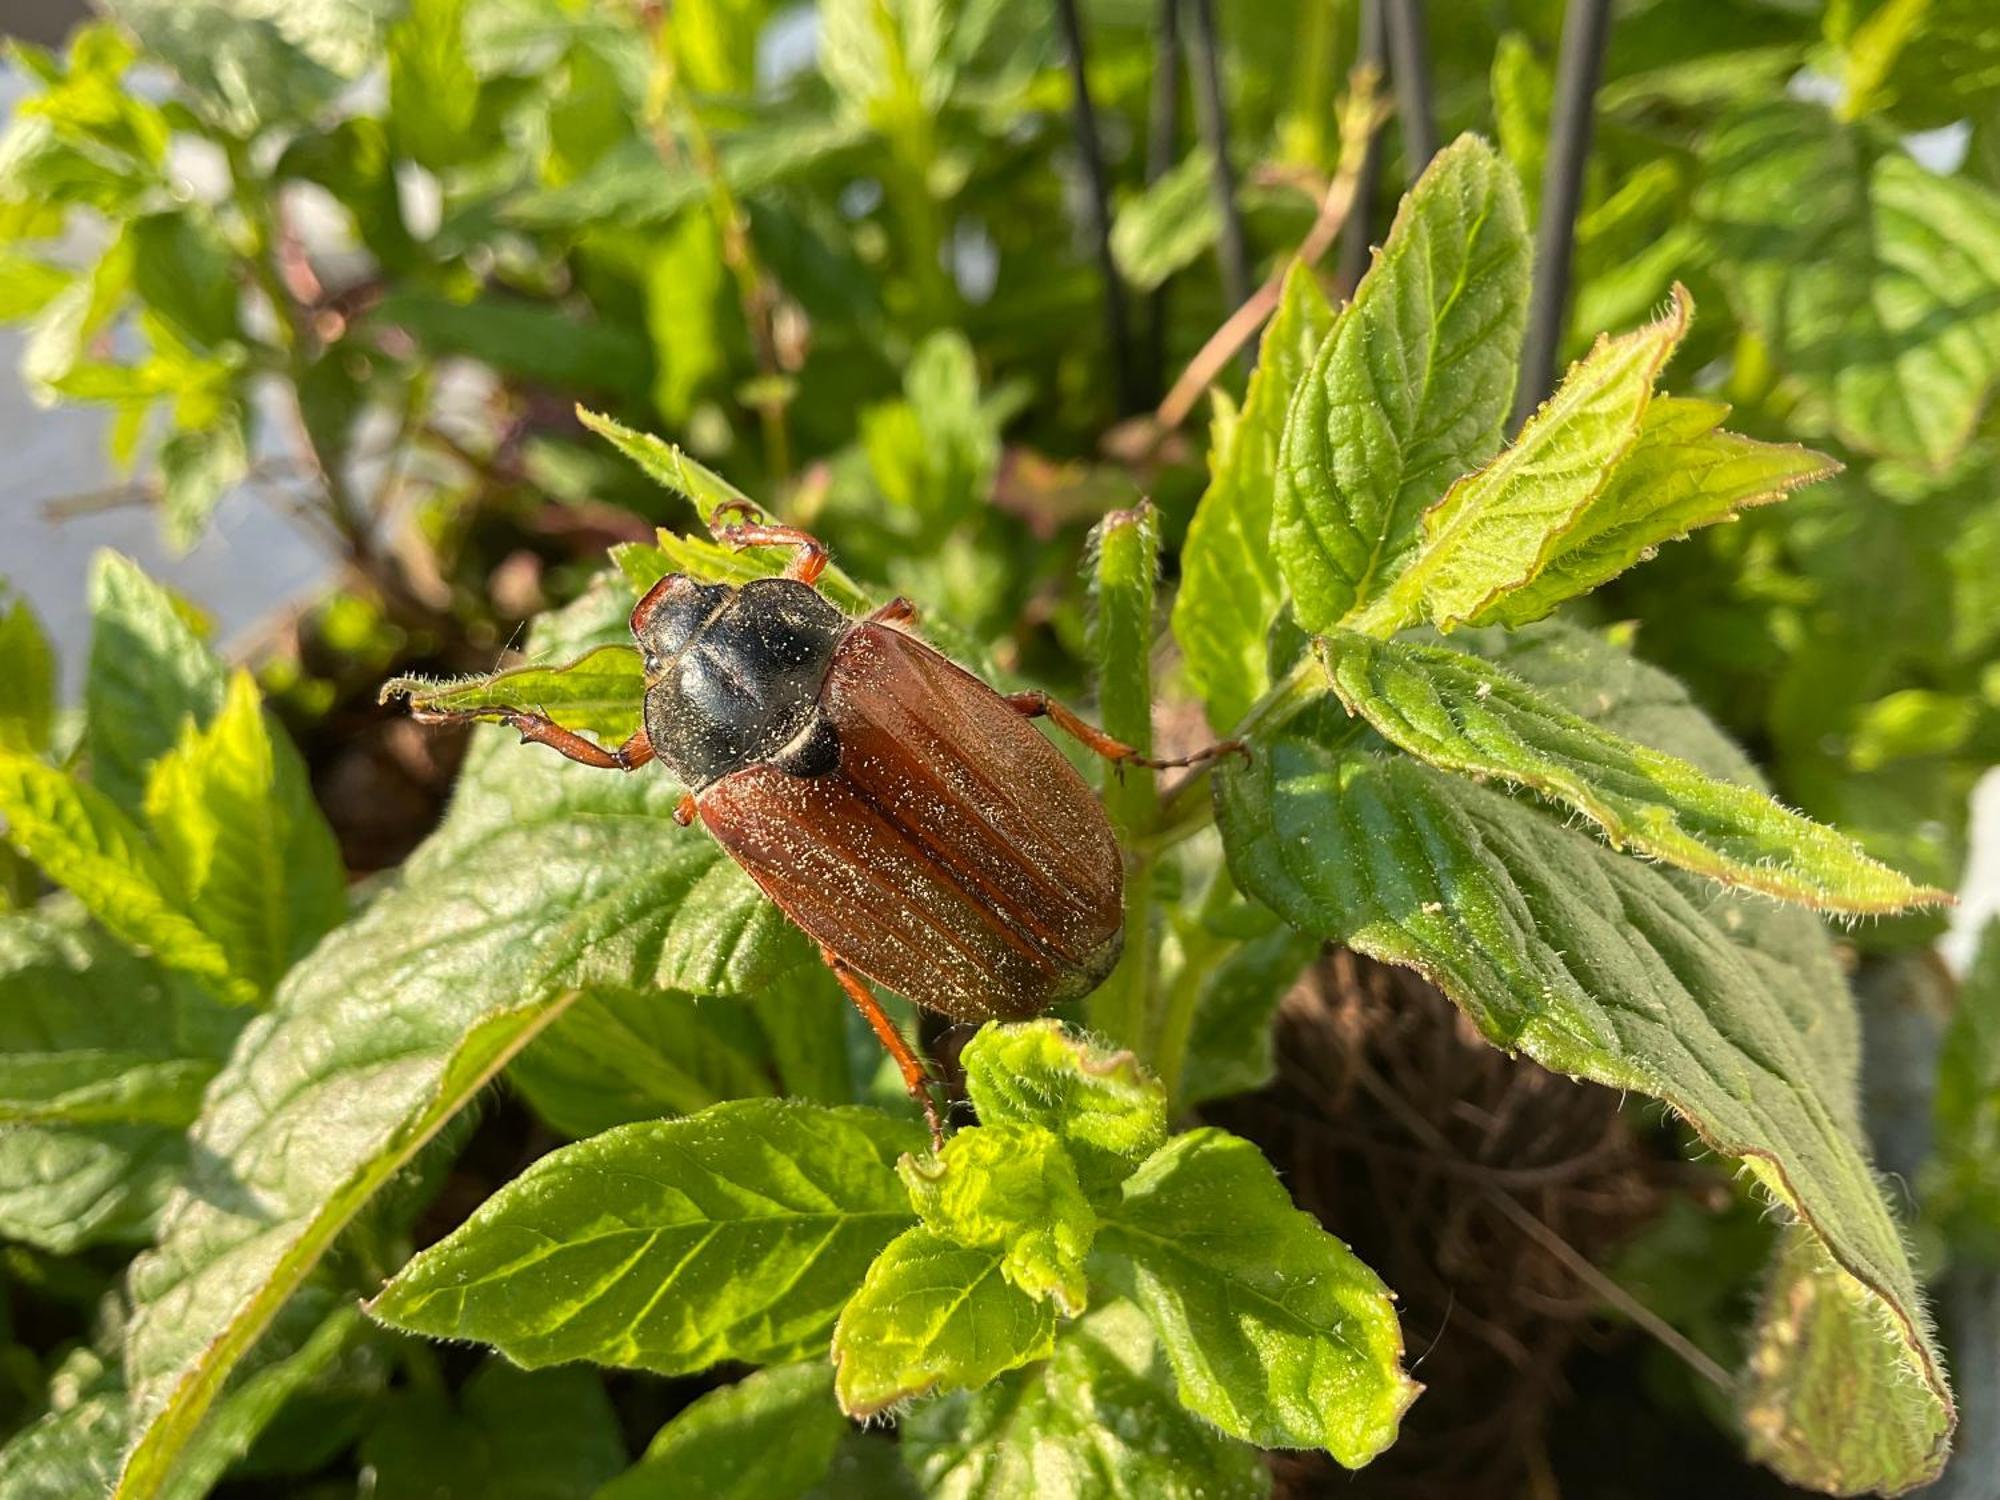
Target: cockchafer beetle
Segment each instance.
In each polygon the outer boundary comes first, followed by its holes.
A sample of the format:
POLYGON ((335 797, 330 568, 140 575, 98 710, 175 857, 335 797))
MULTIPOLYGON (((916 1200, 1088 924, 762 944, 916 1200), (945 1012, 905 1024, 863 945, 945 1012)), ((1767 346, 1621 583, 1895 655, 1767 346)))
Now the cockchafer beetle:
MULTIPOLYGON (((651 586, 629 617, 645 668, 644 726, 613 751, 536 713, 479 711, 587 766, 633 772, 657 758, 688 789, 674 815, 685 826, 697 818, 792 922, 805 931, 893 1058, 938 1141, 942 1135, 923 1064, 880 1008, 865 978, 955 1020, 1020 1019, 1095 989, 1115 966, 1122 944, 1122 857, 1109 822, 1087 783, 1028 719, 1043 716, 1111 762, 1165 770, 1242 748, 1230 741, 1175 760, 1148 757, 1104 734, 1040 691, 1003 695, 914 636, 914 608, 900 597, 857 621, 840 612, 815 586, 829 559, 824 545, 796 527, 757 522, 714 526, 724 545, 792 547, 784 574, 733 586, 671 573, 651 586)), ((415 716, 432 723, 469 716, 431 710, 415 716)))

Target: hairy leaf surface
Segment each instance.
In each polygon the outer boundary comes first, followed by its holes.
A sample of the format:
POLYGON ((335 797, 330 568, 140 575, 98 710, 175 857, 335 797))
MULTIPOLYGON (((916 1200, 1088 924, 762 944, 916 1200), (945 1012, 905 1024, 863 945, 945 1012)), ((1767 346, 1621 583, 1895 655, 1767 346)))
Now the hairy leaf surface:
POLYGON ((1218 414, 1212 426, 1209 482, 1189 527, 1181 553, 1181 581, 1172 611, 1172 625, 1189 679, 1205 705, 1211 727, 1221 734, 1233 727, 1268 686, 1265 636, 1284 599, 1284 581, 1273 545, 1277 456, 1289 404, 1333 322, 1334 314, 1311 269, 1299 263, 1287 273, 1278 307, 1260 340, 1259 357, 1239 413, 1218 414))
POLYGON ((1947 899, 1867 857, 1851 839, 1781 806, 1757 789, 1708 775, 1684 760, 1626 739, 1566 710, 1502 668, 1452 650, 1337 631, 1316 642, 1317 655, 1341 701, 1391 743, 1435 767, 1527 787, 1592 819, 1612 842, 1730 884, 1823 909, 1875 914, 1947 899))
POLYGON ((1117 1301, 1060 1331, 1051 1357, 1040 1366, 1011 1374, 979 1391, 945 1397, 919 1405, 901 1424, 902 1449, 932 1500, 1006 1500, 1031 1493, 1040 1500, 1256 1500, 1270 1492, 1269 1474, 1256 1450, 1225 1436, 1180 1404, 1157 1336, 1144 1315, 1130 1302, 1117 1301))
POLYGON ((685 1494, 711 1500, 801 1500, 827 1475, 848 1425, 833 1399, 833 1369, 823 1359, 762 1369, 737 1382, 697 1398, 660 1429, 637 1464, 599 1490, 594 1500, 654 1500, 668 1494, 685 1494))
POLYGON ((1159 1331, 1184 1405, 1233 1436, 1268 1447, 1324 1448, 1349 1469, 1361 1467, 1394 1441, 1402 1413, 1421 1389, 1402 1372, 1402 1336, 1387 1287, 1341 1243, 1295 1205, 1271 1166, 1251 1142, 1205 1126, 1172 1139, 1124 1183, 1120 1201, 1105 1211, 1098 1240, 1107 1279, 1139 1304, 1159 1331))
POLYGON ((1486 143, 1466 135, 1436 156, 1400 207, 1387 241, 1292 398, 1277 459, 1275 549, 1303 628, 1316 632, 1379 596, 1418 544, 1418 519, 1456 479, 1483 464, 1499 446, 1511 404, 1528 296, 1530 248, 1518 182, 1486 143))
MULTIPOLYGON (((1868 1305, 1911 1392, 1895 1441, 1909 1484, 1934 1471, 1953 1412, 1907 1254, 1865 1158, 1848 1089, 1827 1058, 1852 1058, 1853 1013, 1829 953, 1804 913, 1767 911, 1634 860, 1495 790, 1365 747, 1357 725, 1321 703, 1260 747, 1256 765, 1224 773, 1218 810, 1238 882, 1304 930, 1422 971, 1469 1013, 1489 1039, 1557 1070, 1665 1099, 1721 1154, 1743 1159, 1764 1187, 1801 1215, 1868 1305), (1829 1049, 1820 1038, 1829 1029, 1848 1038, 1829 1049)), ((1619 727, 1715 770, 1743 763, 1688 705, 1676 684, 1573 632, 1544 631, 1542 688, 1561 677, 1573 708, 1620 713, 1619 727)))
POLYGON ((487 1201, 460 1229, 410 1262, 370 1307, 375 1316, 407 1331, 492 1344, 517 1363, 534 1367, 580 1359, 676 1375, 729 1359, 761 1364, 824 1352, 826 1334, 874 1256, 915 1217, 892 1163, 922 1140, 917 1127, 865 1109, 828 1109, 785 1099, 724 1103, 688 1119, 630 1124, 553 1152, 487 1201))
POLYGON ((575 660, 555 665, 526 665, 488 676, 437 680, 404 676, 384 683, 377 696, 381 702, 404 697, 413 712, 471 713, 496 718, 510 712, 538 713, 570 729, 591 733, 613 749, 640 727, 645 689, 644 673, 639 651, 628 643, 602 646, 575 660))

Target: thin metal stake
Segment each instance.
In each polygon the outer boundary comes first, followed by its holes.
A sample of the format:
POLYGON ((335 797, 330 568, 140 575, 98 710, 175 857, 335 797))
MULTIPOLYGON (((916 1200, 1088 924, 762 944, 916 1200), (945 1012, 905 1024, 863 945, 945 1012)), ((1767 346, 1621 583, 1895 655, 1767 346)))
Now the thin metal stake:
POLYGON ((1429 63, 1423 0, 1385 0, 1388 44, 1409 182, 1414 182, 1437 151, 1438 145, 1429 63))
POLYGON ((1608 41, 1610 0, 1571 0, 1566 9, 1561 41, 1547 163, 1544 176, 1529 318, 1512 421, 1517 431, 1553 387, 1556 363, 1567 319, 1575 230, 1594 125, 1595 99, 1608 41))
MULTIPOLYGON (((1228 129, 1212 0, 1191 0, 1190 61, 1198 125, 1214 160, 1213 190, 1221 220, 1218 259, 1225 302, 1228 307, 1239 307, 1250 294, 1247 241, 1237 201, 1235 177, 1229 154, 1228 129)), ((1254 356, 1246 349, 1242 359, 1247 370, 1254 356)))
MULTIPOLYGON (((1147 181, 1151 186, 1176 165, 1179 150, 1181 49, 1178 0, 1159 0, 1156 27, 1156 48, 1148 124, 1147 181)), ((1157 401, 1165 379, 1167 326, 1169 319, 1169 285, 1164 281, 1150 293, 1142 383, 1145 400, 1157 401)))
POLYGON ((1088 86, 1085 43, 1075 0, 1055 0, 1056 13, 1065 38, 1073 87, 1074 131, 1086 174, 1088 228, 1103 282, 1105 327, 1113 369, 1118 412, 1121 417, 1134 414, 1142 407, 1135 387, 1124 288, 1111 252, 1109 193, 1101 142, 1088 86))
MULTIPOLYGON (((1354 200, 1344 228, 1338 267, 1339 286, 1349 297, 1370 266, 1372 207, 1380 176, 1383 131, 1375 130, 1369 135, 1357 182, 1354 200)), ((1360 0, 1356 65, 1373 68, 1378 87, 1387 74, 1387 54, 1383 8, 1385 0, 1360 0)))

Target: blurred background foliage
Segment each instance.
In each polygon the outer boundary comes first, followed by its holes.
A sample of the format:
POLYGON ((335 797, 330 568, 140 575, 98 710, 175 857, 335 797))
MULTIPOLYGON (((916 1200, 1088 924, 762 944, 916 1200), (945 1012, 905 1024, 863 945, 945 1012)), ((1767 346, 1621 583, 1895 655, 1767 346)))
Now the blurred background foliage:
MULTIPOLYGON (((351 871, 391 866, 426 830, 450 784, 450 755, 378 716, 373 689, 391 671, 487 669, 528 617, 577 596, 612 544, 695 519, 578 426, 576 400, 674 440, 788 519, 827 534, 852 573, 913 597, 1006 676, 1077 691, 1088 656, 1078 566, 1091 522, 1147 494, 1161 511, 1167 571, 1206 477, 1206 423, 1146 417, 1246 291, 1305 237, 1341 157, 1337 102, 1382 21, 1369 0, 1266 0, 1251 6, 1092 0, 1079 7, 1090 116, 1080 117, 1062 4, 1028 0, 115 0, 56 49, 14 44, 11 64, 33 81, 0 136, 0 319, 26 328, 22 376, 39 400, 108 408, 112 459, 180 545, 199 537, 221 497, 246 484, 293 517, 338 564, 338 583, 275 630, 255 666, 300 744, 351 871)), ((1735 430, 1814 445, 1843 461, 1840 478, 1702 535, 1571 609, 1676 674, 1761 763, 1778 793, 1920 879, 1955 888, 1966 856, 1968 796, 2000 746, 2000 423, 2000 23, 1987 0, 1627 0, 1614 6, 1581 196, 1561 358, 1647 315, 1679 278, 1702 308, 1672 383, 1732 403, 1735 430)), ((1343 241, 1322 266, 1331 291, 1348 291, 1425 152, 1465 128, 1490 133, 1536 194, 1546 175, 1565 7, 1557 0, 1432 0, 1420 73, 1403 66, 1343 241)), ((1621 1201, 1595 1256, 1720 1358, 1769 1236, 1726 1185, 1621 1201)), ((1990 1132, 1993 1038, 1963 1020, 1940 1042, 1952 984, 1929 956, 1942 916, 1876 922, 1846 935, 1884 995, 1948 1061, 1941 1110, 1990 1132)), ((47 1405, 47 1373, 115 1268, 115 1245, 79 1260, 14 1246, 5 1264, 23 1326, 0 1362, 13 1421, 47 1405)), ((1920 1231, 1933 1263, 1993 1253, 1992 1163, 1925 1148, 1895 1168, 1950 1185, 1920 1231)), ((1696 1385, 1672 1364, 1644 1375, 1661 1447, 1702 1413, 1696 1385)), ((1201 733, 1196 711, 1169 700, 1156 727, 1166 743, 1201 733)), ((1590 1493, 1596 1459, 1557 1439, 1572 1493, 1590 1493)), ((474 1426, 504 1406, 498 1374, 453 1419, 474 1426)), ((1314 1003, 1288 1011, 1280 1047, 1309 1048, 1314 1003)), ((373 1428, 373 1453, 407 1440, 407 1424, 373 1428)), ((1617 1405, 1615 1380, 1578 1409, 1617 1405)), ((1365 985, 1331 1010, 1366 1011, 1365 985)))

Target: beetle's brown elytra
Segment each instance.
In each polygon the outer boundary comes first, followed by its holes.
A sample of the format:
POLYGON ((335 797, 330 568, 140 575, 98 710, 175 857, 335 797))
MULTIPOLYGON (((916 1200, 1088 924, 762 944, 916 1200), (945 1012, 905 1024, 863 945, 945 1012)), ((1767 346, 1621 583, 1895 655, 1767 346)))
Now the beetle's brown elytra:
POLYGON ((644 727, 614 751, 535 714, 499 713, 523 735, 590 766, 631 771, 658 758, 687 789, 676 819, 700 822, 787 916, 810 936, 896 1060, 938 1139, 942 1136, 923 1066, 874 1001, 863 976, 955 1020, 1020 1019, 1095 989, 1116 965, 1122 941, 1123 860, 1108 819, 1087 783, 1028 719, 1043 715, 1111 760, 1153 767, 1184 766, 1236 747, 1224 744, 1175 761, 1142 757, 1038 692, 1004 696, 909 633, 915 612, 900 598, 859 621, 843 614, 815 588, 828 552, 807 533, 764 522, 717 527, 717 538, 732 545, 789 545, 796 555, 784 575, 733 586, 668 574, 642 596, 629 620, 645 669, 644 727))

